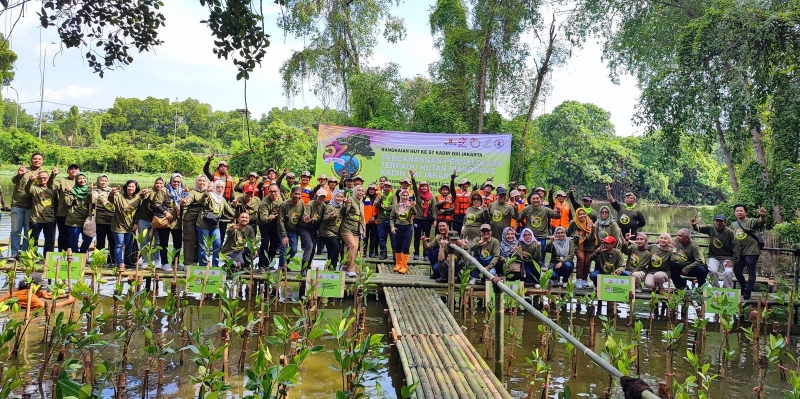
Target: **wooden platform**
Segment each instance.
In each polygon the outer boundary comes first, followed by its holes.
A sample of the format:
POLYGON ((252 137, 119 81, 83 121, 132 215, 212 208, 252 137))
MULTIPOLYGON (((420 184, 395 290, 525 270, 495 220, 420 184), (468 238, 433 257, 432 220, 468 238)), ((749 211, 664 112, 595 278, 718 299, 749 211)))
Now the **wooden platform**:
POLYGON ((436 292, 430 289, 385 287, 384 292, 392 325, 392 334, 406 377, 406 385, 420 383, 411 398, 512 398, 501 382, 491 371, 489 367, 467 338, 436 292))

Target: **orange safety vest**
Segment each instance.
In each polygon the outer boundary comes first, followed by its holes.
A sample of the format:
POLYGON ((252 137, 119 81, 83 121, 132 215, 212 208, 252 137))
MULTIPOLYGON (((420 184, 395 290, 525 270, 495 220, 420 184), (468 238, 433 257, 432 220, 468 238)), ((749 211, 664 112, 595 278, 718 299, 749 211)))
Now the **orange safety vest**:
MULTIPOLYGON (((445 197, 441 194, 436 197, 438 202, 444 204, 441 209, 443 210, 447 209, 451 209, 453 207, 453 203, 445 203, 445 197)), ((453 214, 452 213, 450 214, 443 214, 441 215, 437 214, 437 221, 442 221, 451 222, 453 218, 453 214)))
POLYGON ((304 204, 308 204, 312 197, 311 189, 312 191, 313 187, 309 184, 305 186, 300 186, 301 188, 301 200, 302 200, 304 204))
POLYGON ((233 182, 232 177, 228 174, 222 175, 218 172, 214 172, 214 182, 218 181, 224 177, 225 179, 225 185, 224 198, 229 201, 233 199, 233 182))
MULTIPOLYGON (((514 201, 515 202, 511 202, 511 204, 517 207, 518 213, 519 215, 524 210, 525 206, 525 203, 521 204, 514 201)), ((511 221, 511 227, 515 230, 517 226, 517 222, 516 219, 512 218, 511 221)))
POLYGON ((561 227, 568 228, 570 223, 569 212, 570 214, 570 208, 566 201, 558 202, 560 201, 555 200, 553 210, 560 212, 561 216, 560 218, 551 218, 550 224, 552 228, 561 227))
MULTIPOLYGON (((371 199, 366 195, 363 200, 364 202, 364 217, 366 222, 369 223, 370 219, 377 215, 377 210, 374 205, 371 199)), ((372 223, 377 223, 377 219, 372 223)))
POLYGON ((466 210, 470 207, 470 200, 471 192, 467 191, 463 193, 460 188, 456 190, 455 201, 455 210, 453 214, 463 216, 466 214, 466 210))
POLYGON ((487 206, 491 204, 491 203, 495 201, 495 195, 493 194, 484 195, 482 191, 481 195, 483 199, 484 205, 487 206))

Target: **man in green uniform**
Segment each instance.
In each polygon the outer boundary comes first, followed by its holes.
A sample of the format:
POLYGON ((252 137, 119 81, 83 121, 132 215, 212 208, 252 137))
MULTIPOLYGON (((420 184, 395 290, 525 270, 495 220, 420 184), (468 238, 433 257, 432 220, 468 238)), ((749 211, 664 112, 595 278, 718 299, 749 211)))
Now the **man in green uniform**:
POLYGON ((726 227, 726 216, 719 214, 715 216, 713 226, 698 226, 696 218, 692 217, 691 222, 693 230, 703 234, 708 235, 709 241, 708 259, 707 264, 713 287, 718 287, 718 273, 721 265, 723 268, 723 288, 733 288, 733 268, 734 264, 733 259, 735 243, 735 239, 733 231, 726 227))
POLYGON ((685 289, 687 285, 685 280, 680 276, 687 276, 696 278, 699 288, 705 284, 708 273, 708 269, 705 265, 704 257, 697 243, 691 239, 691 232, 687 229, 683 228, 678 231, 676 239, 675 248, 670 260, 671 264, 671 278, 674 284, 677 289, 685 289))
POLYGON ((736 241, 734 252, 734 273, 741 287, 743 299, 749 299, 753 290, 756 279, 756 265, 759 257, 763 242, 758 232, 763 229, 766 221, 766 210, 762 207, 758 208, 759 219, 747 218, 747 207, 741 203, 734 205, 734 213, 736 217, 736 221, 732 224, 732 228, 736 241), (746 267, 749 275, 746 284, 743 272, 746 267))
POLYGON ((26 251, 28 247, 28 242, 25 238, 30 230, 30 218, 32 210, 32 198, 30 193, 26 190, 26 186, 31 177, 35 179, 43 163, 43 155, 39 153, 34 153, 30 159, 30 168, 27 168, 20 164, 17 170, 17 174, 12 177, 13 188, 11 210, 10 215, 11 219, 10 244, 10 257, 17 257, 20 250, 20 243, 23 251, 26 251))
POLYGON ((607 197, 612 206, 617 212, 617 221, 621 230, 621 236, 625 237, 629 233, 635 236, 639 229, 646 225, 646 220, 640 209, 637 209, 636 198, 635 194, 632 192, 627 192, 625 195, 625 203, 621 205, 615 200, 611 193, 612 189, 610 185, 606 186, 607 197))

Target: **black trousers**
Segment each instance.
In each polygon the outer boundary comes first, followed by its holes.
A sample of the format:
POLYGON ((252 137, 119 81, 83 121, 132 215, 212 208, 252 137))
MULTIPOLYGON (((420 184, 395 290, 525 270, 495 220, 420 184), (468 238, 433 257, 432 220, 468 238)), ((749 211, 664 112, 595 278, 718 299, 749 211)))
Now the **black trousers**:
POLYGON ((333 270, 337 270, 339 252, 341 247, 339 241, 338 237, 320 237, 321 244, 325 246, 327 254, 327 258, 333 270))
POLYGON ((31 222, 30 225, 32 232, 32 238, 38 241, 38 239, 41 233, 44 232, 44 237, 45 241, 44 246, 44 255, 48 254, 46 253, 54 251, 54 233, 55 225, 53 222, 45 223, 39 223, 31 222))
POLYGON ((379 254, 379 249, 378 228, 377 224, 373 223, 366 224, 366 236, 363 242, 365 249, 366 255, 375 255, 379 254))
POLYGON ((101 250, 109 247, 109 253, 107 263, 111 265, 117 265, 114 255, 115 240, 114 235, 111 230, 111 224, 96 224, 96 231, 97 234, 96 239, 96 249, 101 250), (107 247, 106 242, 109 242, 107 247))
POLYGON ((413 243, 414 255, 420 255, 424 253, 420 251, 420 244, 421 236, 424 232, 425 237, 430 237, 430 235, 432 224, 432 220, 428 218, 422 219, 414 219, 414 239, 413 243))
POLYGON ((259 249, 259 268, 267 268, 270 261, 275 258, 281 245, 281 241, 279 235, 276 222, 271 224, 258 225, 261 237, 261 241, 259 249))
POLYGON ((56 217, 57 232, 58 234, 57 240, 57 244, 59 251, 65 251, 70 248, 69 245, 69 233, 68 229, 66 225, 66 217, 56 217))
MULTIPOLYGON (((160 257, 162 264, 166 264, 168 261, 168 246, 170 234, 172 234, 173 248, 178 251, 182 248, 182 229, 177 229, 162 228, 160 229, 155 229, 159 241, 160 251, 160 257)), ((176 252, 175 256, 170 264, 170 265, 174 264, 175 258, 179 258, 181 252, 176 252)))

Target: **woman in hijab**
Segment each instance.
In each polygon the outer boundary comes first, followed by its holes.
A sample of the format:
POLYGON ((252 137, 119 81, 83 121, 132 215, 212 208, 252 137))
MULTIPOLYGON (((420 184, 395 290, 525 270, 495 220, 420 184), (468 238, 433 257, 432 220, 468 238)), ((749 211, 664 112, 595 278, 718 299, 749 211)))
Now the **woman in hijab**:
POLYGON ((519 242, 517 239, 516 232, 511 227, 507 227, 503 230, 500 242, 500 250, 501 262, 498 262, 498 265, 504 265, 504 270, 499 270, 497 274, 505 274, 510 281, 516 281, 521 279, 523 274, 523 270, 522 266, 523 262, 521 258, 519 242), (510 262, 512 257, 515 257, 514 262, 510 262))
POLYGON ((466 209, 465 213, 462 236, 466 238, 468 242, 472 242, 475 238, 480 236, 480 226, 485 223, 489 223, 490 220, 487 209, 483 206, 484 202, 481 193, 476 191, 471 194, 470 197, 471 206, 466 209))
POLYGON ((232 218, 234 214, 234 210, 224 198, 225 186, 225 182, 220 179, 212 183, 210 191, 204 194, 203 202, 203 207, 197 219, 197 228, 200 247, 199 256, 199 266, 206 266, 208 249, 205 242, 208 237, 213 238, 212 250, 213 248, 212 263, 213 267, 218 265, 218 258, 221 247, 222 241, 219 224, 221 218, 232 218))
POLYGON ((615 238, 619 246, 621 246, 623 242, 621 238, 621 231, 611 212, 610 207, 604 205, 600 209, 599 217, 597 219, 595 223, 595 227, 597 231, 597 234, 600 240, 604 239, 606 237, 611 236, 615 238))
POLYGON ((532 230, 528 228, 524 228, 520 234, 518 246, 518 256, 522 261, 525 273, 525 282, 535 284, 539 282, 540 270, 542 263, 541 259, 539 257, 542 252, 541 244, 536 238, 532 230))
POLYGON ((589 274, 591 254, 597 249, 599 242, 596 229, 594 229, 594 225, 591 220, 583 209, 578 209, 573 221, 571 222, 567 231, 567 235, 571 236, 576 243, 576 247, 575 254, 577 262, 577 273, 576 288, 581 289, 590 287, 587 281, 589 274))
POLYGON ((62 192, 65 196, 65 203, 67 207, 66 226, 68 227, 69 241, 69 246, 73 253, 86 253, 90 247, 93 237, 86 236, 83 232, 83 224, 89 216, 89 210, 91 203, 91 199, 89 195, 89 190, 88 179, 86 173, 79 173, 71 190, 66 190, 62 192), (80 247, 78 247, 79 238, 83 239, 80 247))
POLYGON ((436 199, 431 190, 429 182, 425 181, 421 181, 418 186, 414 175, 414 171, 411 169, 411 180, 414 194, 416 192, 415 205, 415 211, 413 223, 414 235, 414 240, 413 244, 414 252, 413 260, 418 260, 422 253, 424 257, 424 252, 420 252, 420 240, 423 235, 426 237, 430 235, 432 223, 435 219, 436 205, 436 199))
POLYGON ((644 282, 647 287, 662 294, 664 283, 670 280, 671 274, 671 258, 674 252, 676 252, 676 248, 669 233, 661 233, 656 244, 650 246, 649 250, 650 254, 650 261, 648 267, 644 270, 646 274, 644 282))
POLYGON ((208 178, 203 174, 197 176, 192 190, 185 193, 187 195, 181 197, 181 208, 183 211, 181 228, 182 238, 182 246, 185 266, 192 266, 197 260, 197 255, 199 251, 199 242, 197 232, 197 221, 203 207, 203 202, 205 194, 208 188, 208 178))
POLYGON ((554 286, 559 286, 568 282, 574 267, 574 263, 576 245, 574 241, 567 238, 566 230, 562 227, 557 227, 554 231, 554 235, 550 237, 550 241, 545 248, 545 253, 550 253, 550 267, 553 271, 550 283, 554 286))
POLYGON ((400 190, 398 203, 393 206, 389 221, 391 231, 396 237, 397 248, 395 250, 395 259, 396 265, 393 270, 401 274, 405 274, 407 270, 407 264, 409 260, 410 250, 415 212, 415 203, 410 200, 410 194, 408 190, 400 190))
POLYGON ((112 221, 114 213, 114 205, 109 198, 111 191, 109 184, 109 177, 105 174, 100 174, 97 179, 95 188, 91 191, 91 203, 95 210, 95 218, 97 235, 96 240, 96 249, 101 250, 106 248, 106 242, 108 239, 110 249, 108 257, 108 264, 115 265, 118 263, 114 256, 115 241, 111 228, 112 221))
POLYGON ((176 259, 179 259, 179 252, 182 247, 182 228, 180 220, 181 199, 189 193, 184 189, 182 182, 182 176, 176 173, 171 176, 169 184, 165 185, 163 179, 159 178, 161 182, 160 189, 152 198, 152 205, 157 215, 165 217, 169 223, 169 226, 154 229, 161 247, 160 256, 163 261, 161 268, 163 271, 172 272, 172 264, 176 264, 176 259), (172 236, 173 248, 177 251, 175 257, 171 261, 168 261, 168 243, 171 234, 172 236))
POLYGON ((348 256, 347 263, 344 267, 349 278, 357 277, 357 269, 356 260, 359 250, 359 240, 366 236, 366 224, 364 218, 364 208, 363 199, 365 192, 363 186, 356 186, 353 190, 353 196, 345 198, 341 213, 342 217, 342 224, 340 228, 340 234, 348 252, 348 256))

